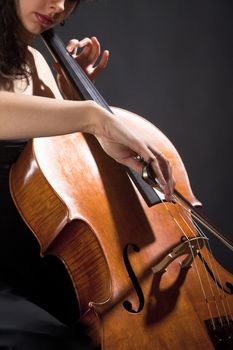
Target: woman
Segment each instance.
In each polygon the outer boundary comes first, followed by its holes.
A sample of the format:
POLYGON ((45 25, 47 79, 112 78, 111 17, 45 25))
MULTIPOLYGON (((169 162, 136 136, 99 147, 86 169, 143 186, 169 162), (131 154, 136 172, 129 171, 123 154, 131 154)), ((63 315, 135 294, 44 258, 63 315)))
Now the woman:
MULTIPOLYGON (((8 183, 9 167, 16 160, 29 138, 66 134, 79 131, 93 134, 107 153, 118 162, 127 165, 140 173, 142 167, 135 156, 139 155, 151 164, 167 199, 171 199, 174 183, 169 163, 157 149, 153 149, 135 130, 131 130, 121 120, 91 101, 77 101, 77 95, 63 76, 58 74, 59 89, 47 64, 42 55, 30 46, 34 36, 58 24, 62 24, 77 6, 79 1, 71 0, 1 0, 0 5, 0 105, 0 210, 0 265, 0 349, 74 349, 90 348, 88 340, 71 334, 71 329, 49 313, 48 310, 62 320, 66 317, 56 314, 56 301, 53 306, 53 299, 60 300, 53 290, 49 296, 53 284, 60 280, 60 276, 51 280, 53 262, 47 265, 41 263, 37 244, 15 209, 9 192, 8 183), (43 285, 49 285, 48 289, 44 289, 43 285), (70 100, 63 100, 63 95, 70 100)), ((66 48, 76 59, 93 82, 101 71, 106 67, 108 59, 108 51, 103 51, 98 65, 94 65, 100 55, 100 47, 97 39, 94 37, 81 40, 71 40, 66 48), (77 56, 77 49, 83 49, 77 56)))

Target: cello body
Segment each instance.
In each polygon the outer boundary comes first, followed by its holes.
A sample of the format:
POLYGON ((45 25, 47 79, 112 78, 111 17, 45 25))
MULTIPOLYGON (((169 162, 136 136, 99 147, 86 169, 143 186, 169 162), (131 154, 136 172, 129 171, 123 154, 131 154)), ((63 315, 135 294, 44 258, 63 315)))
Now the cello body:
MULTIPOLYGON (((166 203, 166 206, 161 202, 149 208, 127 175, 124 168, 108 157, 103 151, 94 137, 76 133, 69 135, 35 139, 30 142, 11 170, 10 185, 13 199, 22 217, 32 231, 40 245, 41 256, 54 255, 63 262, 72 281, 80 310, 80 320, 85 326, 95 345, 103 350, 132 350, 193 349, 197 350, 214 349, 213 337, 207 329, 212 317, 218 323, 228 315, 232 328, 232 319, 229 310, 233 310, 233 297, 229 288, 232 282, 232 275, 222 268, 213 258, 205 245, 201 244, 201 250, 205 261, 212 260, 225 289, 219 288, 207 272, 202 260, 181 248, 185 233, 189 237, 195 236, 196 230, 189 213, 174 203, 166 203), (179 251, 177 257, 170 259, 176 247, 179 251)), ((119 109, 113 108, 119 117, 128 121, 138 128, 150 143, 156 145, 172 164, 177 188, 193 206, 199 206, 200 202, 193 195, 183 163, 176 149, 162 132, 144 119, 132 113, 119 109)))

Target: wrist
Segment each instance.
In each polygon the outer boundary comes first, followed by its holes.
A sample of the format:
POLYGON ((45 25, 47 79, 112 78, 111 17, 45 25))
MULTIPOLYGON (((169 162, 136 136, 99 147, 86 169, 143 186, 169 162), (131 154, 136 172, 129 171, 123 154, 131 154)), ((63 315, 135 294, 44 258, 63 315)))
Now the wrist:
POLYGON ((88 123, 87 121, 86 129, 84 132, 90 133, 96 136, 100 135, 104 135, 105 131, 105 127, 111 118, 111 113, 110 113, 102 107, 95 102, 93 101, 85 101, 86 103, 86 116, 88 123))
POLYGON ((110 113, 109 111, 105 109, 95 102, 93 101, 82 101, 81 103, 83 104, 84 108, 84 112, 83 117, 84 123, 83 127, 81 131, 85 133, 89 133, 92 134, 97 137, 99 136, 101 137, 103 136, 108 137, 109 131, 111 128, 111 124, 114 120, 116 118, 114 114, 110 113))
POLYGON ((69 101, 69 105, 71 106, 72 110, 72 118, 74 118, 75 128, 78 132, 80 132, 94 134, 96 128, 97 118, 97 113, 95 112, 97 108, 95 103, 96 102, 87 100, 88 101, 69 101))

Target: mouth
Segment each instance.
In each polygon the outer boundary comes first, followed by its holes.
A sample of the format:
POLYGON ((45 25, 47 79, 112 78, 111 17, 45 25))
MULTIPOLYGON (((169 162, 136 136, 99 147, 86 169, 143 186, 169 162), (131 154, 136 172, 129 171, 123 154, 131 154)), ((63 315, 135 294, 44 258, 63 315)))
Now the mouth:
POLYGON ((39 14, 41 13, 36 13, 35 15, 38 21, 42 26, 46 27, 52 25, 53 25, 53 19, 52 21, 51 17, 45 15, 39 14))

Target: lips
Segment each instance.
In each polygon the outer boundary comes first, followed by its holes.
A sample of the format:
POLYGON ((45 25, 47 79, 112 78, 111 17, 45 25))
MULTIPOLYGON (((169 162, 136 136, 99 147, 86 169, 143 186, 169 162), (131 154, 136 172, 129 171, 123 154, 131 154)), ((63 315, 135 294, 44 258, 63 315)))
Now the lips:
POLYGON ((39 14, 41 13, 36 13, 36 17, 38 21, 41 25, 46 26, 53 24, 53 22, 50 17, 49 17, 45 15, 39 14))

